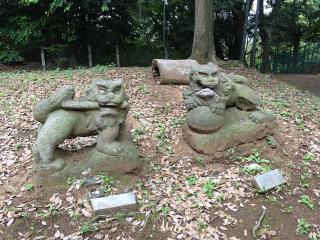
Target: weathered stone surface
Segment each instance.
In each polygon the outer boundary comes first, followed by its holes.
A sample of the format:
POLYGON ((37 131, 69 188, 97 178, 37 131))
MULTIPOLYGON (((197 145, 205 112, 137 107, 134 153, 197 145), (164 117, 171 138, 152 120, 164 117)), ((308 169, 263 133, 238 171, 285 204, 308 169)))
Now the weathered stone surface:
POLYGON ((213 133, 206 134, 202 133, 198 133, 190 129, 187 123, 184 127, 184 132, 186 139, 190 146, 200 153, 207 154, 215 154, 213 153, 224 151, 226 148, 235 146, 240 144, 245 143, 251 142, 257 139, 261 139, 267 136, 274 131, 277 126, 277 123, 275 119, 258 124, 250 120, 249 116, 252 112, 243 111, 238 109, 234 107, 226 109, 223 127, 213 133))
POLYGON ((105 214, 115 212, 119 210, 133 211, 137 211, 137 206, 135 194, 131 192, 127 193, 114 195, 112 195, 105 197, 91 199, 91 203, 94 213, 98 215, 101 214, 105 214))
POLYGON ((254 183, 256 184, 260 191, 264 192, 270 190, 287 182, 285 178, 284 178, 281 173, 278 169, 274 169, 276 170, 273 170, 264 174, 256 176, 254 179, 254 183))
POLYGON ((157 59, 153 59, 152 64, 152 68, 153 76, 155 80, 160 82, 160 84, 189 84, 189 77, 188 77, 190 73, 191 67, 195 65, 200 65, 197 61, 190 59, 179 60, 157 59))
POLYGON ((212 97, 216 95, 216 93, 212 90, 209 88, 205 88, 201 90, 196 93, 198 97, 203 98, 212 97))
POLYGON ((97 184, 100 184, 102 182, 100 178, 97 176, 91 176, 93 177, 88 177, 84 179, 84 181, 83 186, 85 187, 97 184))
POLYGON ((210 133, 214 132, 222 126, 224 121, 224 115, 214 114, 212 112, 208 107, 202 106, 196 107, 198 108, 193 109, 187 113, 187 121, 189 125, 190 128, 197 132, 204 133, 210 133))
POLYGON ((221 152, 227 148, 233 146, 243 143, 247 143, 264 137, 272 133, 274 129, 277 125, 273 116, 257 110, 257 106, 261 105, 261 99, 257 93, 249 86, 249 81, 244 77, 235 75, 225 74, 221 72, 216 65, 211 63, 204 65, 196 65, 192 67, 189 77, 191 82, 184 92, 185 105, 188 109, 186 123, 184 129, 186 139, 190 146, 200 153, 210 154, 221 152))
POLYGON ((33 147, 33 153, 36 161, 35 168, 36 172, 35 181, 36 185, 56 185, 60 183, 70 176, 80 176, 81 172, 90 170, 94 173, 98 172, 119 172, 124 173, 139 167, 138 157, 138 153, 129 133, 125 129, 125 121, 128 110, 128 98, 124 90, 122 80, 95 80, 89 86, 82 97, 78 100, 74 100, 74 88, 71 86, 66 86, 55 92, 50 96, 37 104, 34 110, 34 117, 42 124, 39 128, 36 141, 33 147), (60 153, 58 147, 65 139, 79 136, 83 137, 97 135, 97 145, 77 154, 60 153))
POLYGON ((65 165, 60 171, 50 168, 43 168, 38 164, 35 165, 36 174, 34 177, 34 184, 37 185, 57 187, 67 183, 66 182, 69 176, 80 178, 83 178, 82 172, 89 172, 93 174, 99 173, 103 174, 112 175, 124 174, 130 172, 135 169, 139 169, 141 167, 141 163, 136 146, 131 141, 125 140, 126 136, 124 139, 117 140, 123 145, 124 150, 118 155, 114 156, 102 153, 95 147, 90 147, 81 151, 77 152, 56 151, 55 158, 62 159, 65 165))
POLYGON ((234 89, 228 97, 227 104, 226 102, 227 107, 230 107, 237 106, 239 109, 247 111, 250 110, 254 110, 257 106, 261 104, 261 99, 259 95, 253 89, 248 86, 242 84, 234 83, 234 89))
POLYGON ((90 199, 99 198, 103 196, 105 192, 104 191, 104 187, 101 187, 99 188, 94 191, 92 191, 87 194, 89 200, 90 199))

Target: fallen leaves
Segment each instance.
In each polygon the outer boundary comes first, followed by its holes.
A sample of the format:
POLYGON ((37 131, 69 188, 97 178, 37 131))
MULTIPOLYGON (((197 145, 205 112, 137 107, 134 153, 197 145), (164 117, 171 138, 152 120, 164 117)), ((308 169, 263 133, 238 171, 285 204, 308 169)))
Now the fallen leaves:
MULTIPOLYGON (((230 236, 229 230, 240 225, 235 215, 241 209, 258 207, 250 204, 255 193, 249 184, 250 178, 239 174, 240 165, 225 163, 220 170, 212 169, 206 165, 196 166, 192 157, 182 149, 178 154, 177 150, 182 140, 181 126, 184 122, 186 110, 182 101, 183 86, 159 86, 153 80, 149 68, 119 68, 108 71, 94 68, 87 69, 59 71, 12 73, 1 74, 0 80, 0 111, 0 222, 4 229, 14 229, 20 219, 27 215, 41 227, 41 233, 36 234, 32 239, 84 239, 76 229, 83 221, 93 221, 101 227, 100 231, 92 234, 93 239, 133 239, 134 234, 146 231, 150 228, 152 232, 166 233, 171 235, 165 239, 226 239, 235 240, 239 237, 230 236), (32 116, 32 106, 60 86, 68 84, 76 85, 77 97, 83 91, 83 87, 95 78, 124 78, 125 88, 130 98, 130 111, 128 117, 129 130, 138 135, 135 141, 143 158, 145 167, 152 170, 145 176, 140 176, 142 185, 133 188, 137 195, 141 212, 144 217, 132 216, 125 218, 125 224, 131 226, 124 230, 113 217, 100 219, 93 218, 90 204, 85 198, 84 188, 79 181, 73 183, 67 191, 47 195, 39 193, 43 199, 39 199, 36 192, 20 191, 32 175, 32 157, 31 150, 37 125, 32 116), (57 228, 51 223, 51 219, 64 221, 65 227, 57 228), (211 184, 204 186, 209 181, 215 182, 211 184), (36 205, 34 199, 41 202, 36 205), (69 226, 70 221, 75 225, 69 226)), ((311 109, 319 103, 316 98, 269 78, 250 71, 235 69, 249 76, 254 86, 264 98, 263 110, 273 112, 279 119, 279 135, 282 141, 281 150, 293 159, 307 152, 313 153, 315 157, 312 169, 313 173, 319 173, 320 149, 319 112, 311 109)), ((60 147, 67 150, 74 151, 95 144, 96 138, 78 138, 64 142, 60 147)), ((14 233, 25 239, 30 238, 31 232, 28 225, 27 233, 14 233)), ((320 191, 314 188, 313 192, 319 204, 320 191)), ((241 237, 249 235, 246 229, 240 233, 241 237)), ((309 236, 317 236, 317 227, 309 236)), ((122 189, 111 188, 114 193, 122 189)), ((273 236, 274 232, 265 232, 269 236, 273 236)), ((253 226, 247 226, 248 230, 253 226)), ((89 176, 90 172, 85 173, 89 176)))

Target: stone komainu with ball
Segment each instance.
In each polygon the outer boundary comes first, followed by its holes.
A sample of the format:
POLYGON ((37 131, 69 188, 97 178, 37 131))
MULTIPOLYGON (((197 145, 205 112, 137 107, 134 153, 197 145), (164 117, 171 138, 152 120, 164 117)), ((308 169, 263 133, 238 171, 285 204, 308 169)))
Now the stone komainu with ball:
POLYGON ((187 110, 187 120, 184 129, 185 135, 188 142, 193 148, 199 152, 207 154, 213 154, 217 152, 222 152, 225 148, 240 144, 249 142, 256 139, 262 138, 271 133, 274 126, 274 117, 259 110, 257 108, 262 102, 257 92, 249 86, 249 81, 244 77, 238 75, 226 74, 221 72, 216 65, 210 63, 205 65, 196 65, 192 67, 189 77, 191 82, 184 92, 184 99, 187 110))

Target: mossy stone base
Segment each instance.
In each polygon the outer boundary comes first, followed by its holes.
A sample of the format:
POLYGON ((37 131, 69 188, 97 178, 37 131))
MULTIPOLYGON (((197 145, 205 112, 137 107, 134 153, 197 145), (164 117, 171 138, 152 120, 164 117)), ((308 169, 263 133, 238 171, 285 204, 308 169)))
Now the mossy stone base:
POLYGON ((193 131, 187 125, 184 125, 184 133, 186 140, 190 146, 198 152, 203 154, 207 154, 213 156, 217 155, 229 147, 232 147, 237 145, 251 142, 255 140, 264 138, 268 135, 272 135, 277 125, 276 119, 273 116, 258 110, 254 111, 242 111, 235 107, 226 109, 224 125, 216 132, 207 134, 197 133, 193 131))
POLYGON ((39 164, 35 164, 35 174, 33 182, 36 186, 55 187, 59 188, 65 186, 68 177, 75 177, 80 179, 84 177, 83 172, 89 172, 88 176, 97 174, 99 173, 113 175, 125 174, 141 167, 141 163, 139 159, 139 155, 136 146, 130 140, 122 142, 124 150, 117 156, 113 156, 99 152, 95 147, 91 147, 75 152, 69 152, 60 150, 55 153, 57 161, 64 161, 61 171, 54 168, 45 168, 39 164))

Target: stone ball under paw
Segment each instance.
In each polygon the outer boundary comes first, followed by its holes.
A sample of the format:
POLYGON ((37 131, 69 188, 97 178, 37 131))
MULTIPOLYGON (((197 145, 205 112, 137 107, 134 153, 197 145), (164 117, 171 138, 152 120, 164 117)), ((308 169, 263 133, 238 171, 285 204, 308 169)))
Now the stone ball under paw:
POLYGON ((190 128, 191 129, 196 132, 203 133, 211 133, 216 131, 223 125, 224 119, 224 115, 219 115, 215 113, 212 113, 212 112, 209 107, 204 106, 200 106, 192 110, 187 113, 187 122, 190 128))

